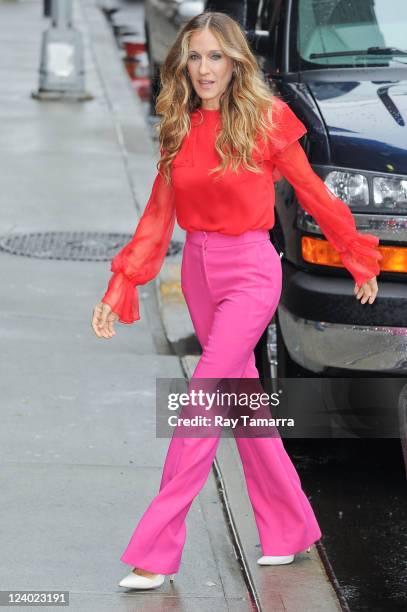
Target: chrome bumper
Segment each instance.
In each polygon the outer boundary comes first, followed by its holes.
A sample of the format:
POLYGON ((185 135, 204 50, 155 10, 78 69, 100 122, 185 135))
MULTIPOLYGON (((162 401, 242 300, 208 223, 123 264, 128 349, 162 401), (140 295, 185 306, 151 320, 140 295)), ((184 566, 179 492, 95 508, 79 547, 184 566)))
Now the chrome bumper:
POLYGON ((352 370, 387 372, 403 375, 407 373, 407 327, 375 327, 355 325, 348 325, 309 320, 298 317, 290 313, 281 303, 278 308, 278 315, 282 333, 286 347, 292 359, 305 368, 317 373, 322 372, 327 367, 340 368, 352 370))

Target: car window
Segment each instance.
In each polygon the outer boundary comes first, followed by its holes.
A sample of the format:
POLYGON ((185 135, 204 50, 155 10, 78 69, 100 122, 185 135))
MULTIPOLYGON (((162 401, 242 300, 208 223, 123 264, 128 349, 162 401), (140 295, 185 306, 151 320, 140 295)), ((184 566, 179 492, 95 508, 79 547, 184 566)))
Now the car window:
POLYGON ((368 0, 296 0, 293 23, 290 32, 296 43, 291 45, 291 49, 295 49, 296 59, 295 63, 299 70, 328 67, 367 66, 381 66, 407 64, 407 0, 376 0, 372 2, 368 0))

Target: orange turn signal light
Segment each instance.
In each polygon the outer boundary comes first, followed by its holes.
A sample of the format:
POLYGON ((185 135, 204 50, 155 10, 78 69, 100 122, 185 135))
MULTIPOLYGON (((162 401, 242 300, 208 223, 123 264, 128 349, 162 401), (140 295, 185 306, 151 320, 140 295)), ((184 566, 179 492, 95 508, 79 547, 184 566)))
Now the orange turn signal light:
MULTIPOLYGON (((301 250, 303 259, 308 262, 313 264, 345 268, 338 252, 327 240, 306 236, 302 236, 301 243, 301 250)), ((380 271, 398 272, 407 273, 407 247, 393 246, 382 246, 378 245, 377 249, 382 255, 382 260, 379 261, 380 271)))

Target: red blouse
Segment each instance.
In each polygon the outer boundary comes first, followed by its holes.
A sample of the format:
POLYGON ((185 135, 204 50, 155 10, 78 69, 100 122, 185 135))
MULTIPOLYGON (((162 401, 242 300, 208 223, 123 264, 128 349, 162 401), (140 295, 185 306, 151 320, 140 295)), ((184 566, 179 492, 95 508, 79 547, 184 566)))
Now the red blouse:
POLYGON ((176 219, 180 227, 188 231, 202 230, 234 235, 253 229, 271 229, 274 225, 274 205, 275 199, 274 182, 284 176, 294 188, 299 203, 317 222, 326 238, 340 254, 341 260, 359 286, 380 273, 378 261, 383 257, 376 248, 380 240, 375 235, 358 233, 351 210, 343 201, 334 195, 311 167, 298 139, 308 131, 287 104, 275 96, 272 105, 273 126, 266 143, 257 140, 261 152, 254 152, 253 158, 261 167, 263 173, 257 174, 249 170, 239 170, 238 175, 229 169, 223 177, 217 180, 218 173, 208 175, 208 170, 221 162, 213 143, 221 122, 221 111, 200 109, 191 114, 191 128, 172 164, 172 183, 168 186, 161 174, 157 173, 148 201, 131 240, 114 257, 111 264, 112 276, 102 301, 110 305, 122 323, 132 323, 140 318, 137 285, 142 285, 153 279, 159 272, 168 249, 176 219))

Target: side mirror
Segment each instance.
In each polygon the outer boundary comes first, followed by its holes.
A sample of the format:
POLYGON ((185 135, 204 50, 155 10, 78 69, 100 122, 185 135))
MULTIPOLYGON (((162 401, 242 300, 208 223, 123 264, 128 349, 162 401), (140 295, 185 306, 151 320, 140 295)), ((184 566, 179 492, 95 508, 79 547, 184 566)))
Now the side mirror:
POLYGON ((252 50, 255 54, 260 55, 267 59, 271 58, 270 57, 272 48, 270 31, 265 30, 246 30, 246 36, 250 44, 252 50))
POLYGON ((245 27, 247 10, 246 2, 243 2, 235 0, 207 0, 204 4, 204 10, 223 12, 227 14, 237 21, 241 26, 245 27))

